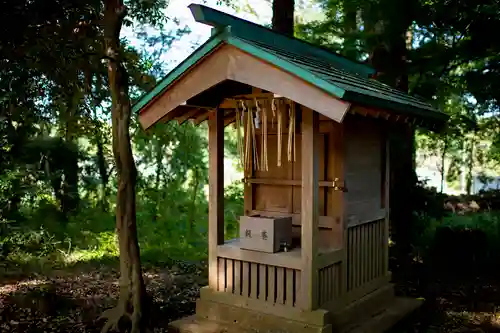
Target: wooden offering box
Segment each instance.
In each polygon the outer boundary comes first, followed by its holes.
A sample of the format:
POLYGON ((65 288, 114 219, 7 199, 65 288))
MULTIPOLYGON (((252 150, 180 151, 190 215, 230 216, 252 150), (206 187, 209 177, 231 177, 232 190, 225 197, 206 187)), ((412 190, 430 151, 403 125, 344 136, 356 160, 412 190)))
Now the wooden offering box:
POLYGON ((240 219, 240 245, 242 249, 259 251, 273 253, 280 251, 280 247, 285 244, 288 249, 291 245, 292 239, 292 217, 269 217, 256 215, 254 216, 242 216, 240 219))
POLYGON ((134 105, 142 126, 147 129, 158 122, 175 120, 182 124, 189 120, 196 126, 208 120, 209 192, 208 264, 209 276, 208 286, 201 289, 195 315, 174 322, 171 326, 183 332, 286 332, 291 333, 382 332, 420 304, 416 299, 395 297, 389 269, 389 198, 402 190, 390 168, 400 162, 388 155, 401 149, 413 125, 441 126, 448 117, 427 102, 394 89, 372 79, 374 70, 365 64, 354 62, 323 49, 201 5, 190 5, 196 21, 214 26, 213 36, 134 105), (233 124, 241 167, 244 171, 244 215, 240 222, 240 239, 225 240, 224 213, 224 127, 233 124), (279 251, 280 242, 299 241, 287 252, 279 251))

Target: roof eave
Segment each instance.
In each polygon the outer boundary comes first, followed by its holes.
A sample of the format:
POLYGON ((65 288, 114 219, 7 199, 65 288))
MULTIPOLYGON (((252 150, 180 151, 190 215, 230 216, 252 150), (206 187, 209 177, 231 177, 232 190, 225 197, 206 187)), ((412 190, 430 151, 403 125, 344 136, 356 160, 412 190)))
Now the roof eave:
POLYGON ((418 107, 413 105, 405 104, 393 101, 381 99, 376 97, 365 95, 350 91, 347 91, 343 99, 357 104, 370 106, 395 112, 405 116, 412 116, 423 120, 430 123, 439 128, 445 124, 450 116, 430 106, 426 107, 418 107))
POLYGON ((156 84, 154 88, 139 98, 132 106, 132 112, 136 113, 140 113, 145 107, 159 96, 174 82, 193 66, 209 54, 225 41, 229 29, 222 29, 219 33, 214 35, 206 42, 198 48, 189 56, 165 76, 160 82, 156 84))

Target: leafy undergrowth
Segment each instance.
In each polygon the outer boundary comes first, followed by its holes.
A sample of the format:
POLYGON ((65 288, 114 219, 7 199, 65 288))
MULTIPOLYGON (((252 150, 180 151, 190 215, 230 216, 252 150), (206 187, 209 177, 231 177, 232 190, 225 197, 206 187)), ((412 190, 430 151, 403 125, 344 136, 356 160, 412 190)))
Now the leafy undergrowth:
MULTIPOLYGON (((99 316, 105 309, 114 306, 118 297, 118 271, 114 268, 102 266, 100 267, 55 271, 45 275, 35 275, 28 278, 11 279, 10 281, 3 281, 0 287, 0 332, 99 332, 103 323, 98 321, 99 316)), ((156 268, 146 269, 144 273, 148 291, 152 297, 154 305, 152 314, 155 326, 153 332, 166 332, 168 321, 190 314, 194 311, 195 301, 199 294, 199 287, 207 283, 205 264, 179 263, 171 267, 162 269, 156 268)))

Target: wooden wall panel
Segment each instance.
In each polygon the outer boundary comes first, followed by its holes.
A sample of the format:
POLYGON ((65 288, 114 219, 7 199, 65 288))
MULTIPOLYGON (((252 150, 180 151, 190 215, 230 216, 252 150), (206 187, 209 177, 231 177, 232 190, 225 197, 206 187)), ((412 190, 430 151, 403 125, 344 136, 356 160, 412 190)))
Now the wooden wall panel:
POLYGON ((381 204, 382 172, 381 168, 382 148, 382 135, 379 124, 372 120, 367 118, 352 116, 348 116, 345 120, 344 134, 345 140, 345 161, 344 171, 347 190, 344 197, 345 203, 344 210, 345 217, 347 225, 352 225, 369 222, 381 218, 386 214, 381 204))
MULTIPOLYGON (((321 181, 326 180, 325 145, 325 141, 328 136, 324 134, 320 135, 318 139, 319 165, 319 180, 321 181)), ((293 163, 293 179, 297 180, 301 180, 301 174, 302 170, 300 161, 302 157, 301 139, 301 135, 297 135, 297 140, 296 144, 297 153, 296 157, 299 162, 293 163)), ((300 213, 301 209, 301 186, 293 186, 293 213, 300 213)), ((322 216, 326 216, 326 194, 327 188, 319 188, 319 214, 322 216)))
MULTIPOLYGON (((302 150, 301 134, 297 128, 295 147, 295 154, 296 162, 288 161, 287 155, 288 139, 288 134, 282 134, 282 152, 281 167, 277 167, 277 144, 276 123, 272 124, 268 123, 268 143, 267 147, 268 161, 268 170, 255 169, 252 174, 252 179, 257 180, 261 179, 264 183, 247 184, 245 196, 245 211, 248 215, 252 211, 281 215, 286 213, 293 214, 298 218, 301 211, 302 188, 300 184, 302 168, 301 164, 302 150), (263 184, 268 180, 291 180, 299 182, 293 185, 263 184)), ((342 125, 331 121, 321 121, 320 133, 318 143, 319 180, 331 182, 336 178, 343 182, 343 135, 342 125)), ((330 229, 321 229, 319 235, 320 248, 343 248, 343 202, 344 193, 329 187, 319 187, 319 213, 321 217, 326 216, 332 218, 330 229)), ((262 161, 261 137, 260 130, 257 130, 256 138, 259 161, 262 161)), ((300 232, 299 224, 295 223, 294 235, 299 236, 300 232)), ((282 133, 288 133, 286 126, 282 133)), ((269 122, 272 117, 268 117, 269 122)))

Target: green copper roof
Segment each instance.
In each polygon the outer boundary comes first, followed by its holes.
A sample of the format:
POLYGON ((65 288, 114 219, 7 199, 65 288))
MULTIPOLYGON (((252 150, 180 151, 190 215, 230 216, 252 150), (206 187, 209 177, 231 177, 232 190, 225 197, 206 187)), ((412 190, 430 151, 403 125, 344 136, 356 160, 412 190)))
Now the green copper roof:
POLYGON ((189 7, 196 21, 202 23, 221 29, 230 25, 232 34, 245 39, 258 42, 284 49, 317 59, 319 61, 327 61, 340 67, 347 71, 367 77, 375 73, 374 69, 364 64, 352 61, 346 58, 327 50, 304 41, 284 35, 270 29, 202 5, 192 3, 189 7))
POLYGON ((299 40, 279 34, 269 29, 201 5, 193 4, 189 6, 196 20, 214 26, 216 31, 209 40, 195 51, 183 62, 166 76, 153 90, 141 97, 139 101, 134 105, 133 110, 137 112, 162 92, 186 71, 222 43, 230 44, 299 77, 313 85, 341 99, 363 105, 375 107, 394 111, 399 113, 427 118, 442 123, 447 120, 447 115, 437 110, 427 101, 414 97, 369 78, 373 71, 370 67, 360 63, 354 62, 330 52, 299 40))

